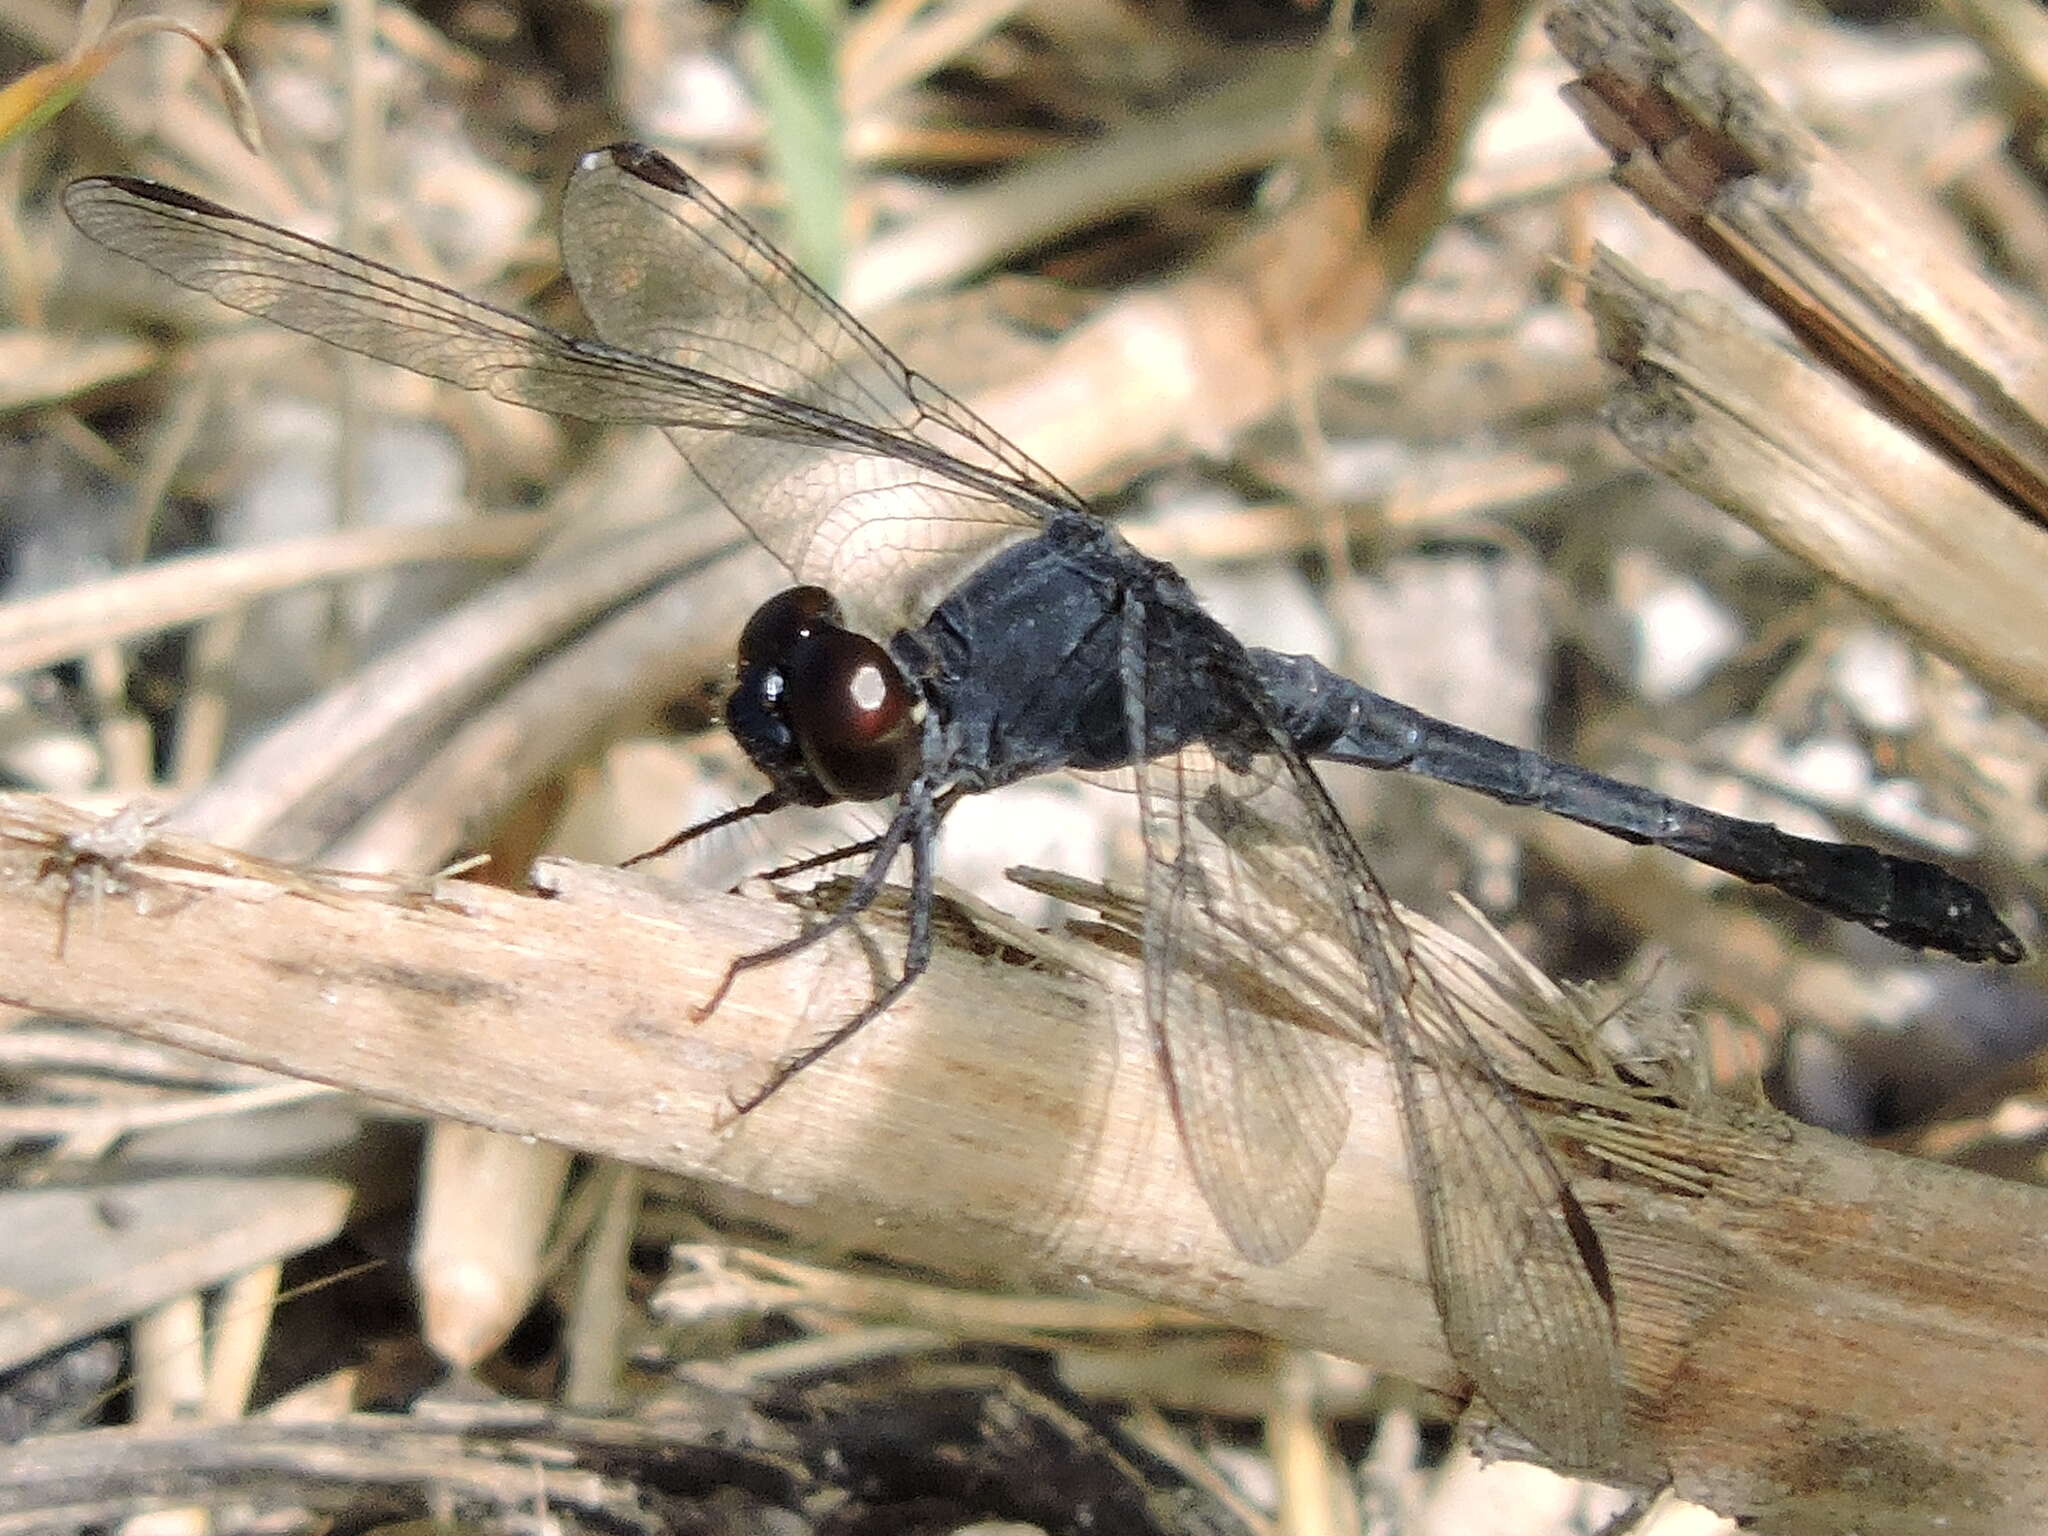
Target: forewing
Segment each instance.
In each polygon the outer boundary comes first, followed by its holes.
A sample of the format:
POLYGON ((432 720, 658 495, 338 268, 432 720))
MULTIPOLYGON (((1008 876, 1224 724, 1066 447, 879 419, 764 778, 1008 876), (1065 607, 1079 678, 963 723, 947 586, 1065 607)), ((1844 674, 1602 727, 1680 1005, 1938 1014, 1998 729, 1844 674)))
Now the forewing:
POLYGON ((62 197, 73 224, 94 241, 240 311, 435 379, 556 414, 594 421, 689 426, 695 429, 830 437, 833 422, 782 408, 770 397, 686 369, 562 334, 448 288, 241 214, 193 194, 135 178, 99 177, 73 182, 62 197))
POLYGON ((994 545, 1079 502, 963 406, 909 370, 684 172, 651 150, 625 144, 586 156, 571 184, 564 225, 566 263, 606 342, 569 337, 443 286, 266 223, 178 189, 128 177, 91 177, 67 187, 63 204, 87 237, 242 312, 436 379, 577 420, 666 426, 702 478, 800 579, 826 584, 891 624, 916 615, 994 545))
MULTIPOLYGON (((1146 865, 1146 1003, 1196 1176, 1223 1224, 1250 1259, 1273 1263, 1306 1240, 1320 1206, 1323 1176, 1347 1129, 1343 1100, 1325 1071, 1331 1036, 1384 1046, 1392 1065, 1434 1288, 1450 1351, 1504 1421, 1565 1463, 1596 1468, 1618 1447, 1624 1425, 1620 1357, 1608 1277, 1596 1237, 1545 1145, 1422 957, 1313 770, 1292 747, 1236 643, 1219 631, 1201 683, 1230 700, 1223 717, 1256 722, 1266 771, 1238 772, 1204 752, 1184 752, 1150 762, 1139 776, 1146 865)), ((1153 688, 1188 686, 1186 643, 1147 657, 1127 638, 1126 669, 1138 701, 1153 688)))
POLYGON ((684 423, 670 433, 699 476, 799 579, 825 586, 850 600, 882 598, 896 620, 914 618, 956 583, 964 567, 1008 535, 1030 530, 1054 507, 1086 510, 1044 471, 957 400, 915 372, 686 171, 645 146, 617 145, 585 155, 570 180, 561 215, 565 267, 598 333, 612 344, 705 374, 739 381, 856 429, 832 441, 712 432, 684 423))

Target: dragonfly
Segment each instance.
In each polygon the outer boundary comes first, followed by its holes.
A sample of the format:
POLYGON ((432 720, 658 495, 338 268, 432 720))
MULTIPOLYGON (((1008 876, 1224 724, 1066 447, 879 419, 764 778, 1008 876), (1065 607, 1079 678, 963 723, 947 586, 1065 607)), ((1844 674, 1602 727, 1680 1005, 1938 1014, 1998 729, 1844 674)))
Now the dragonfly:
POLYGON ((1317 760, 1421 774, 1682 853, 1913 945, 1975 959, 2018 960, 2022 947, 1980 891, 1931 863, 1727 817, 1436 720, 1302 658, 1249 647, 1203 609, 1179 571, 1138 552, 1087 504, 957 399, 909 367, 692 174, 652 147, 620 142, 582 156, 566 184, 559 224, 564 265, 597 335, 580 338, 169 186, 117 175, 72 182, 63 206, 86 237, 245 313, 448 383, 575 419, 664 428, 702 484, 783 564, 795 584, 762 605, 743 629, 726 724, 771 787, 749 804, 686 830, 656 853, 738 819, 842 801, 887 804, 884 830, 846 853, 867 859, 825 922, 735 962, 709 1008, 742 971, 786 958, 869 909, 906 852, 911 875, 906 953, 865 1006, 784 1055, 734 1101, 744 1113, 889 1009, 931 964, 938 831, 959 800, 1054 770, 1116 776, 1130 792, 1141 842, 1143 1011, 1188 1167, 1220 1225, 1250 1262, 1282 1263, 1311 1238, 1351 1113, 1330 1051, 1363 1046, 1388 1056, 1437 1308, 1451 1354, 1503 1421, 1561 1464, 1611 1465, 1627 1431, 1624 1367, 1611 1279, 1598 1235, 1549 1146, 1423 956, 1318 774, 1317 760), (1318 1028, 1262 1007, 1243 975, 1275 977, 1312 952, 1318 1028))

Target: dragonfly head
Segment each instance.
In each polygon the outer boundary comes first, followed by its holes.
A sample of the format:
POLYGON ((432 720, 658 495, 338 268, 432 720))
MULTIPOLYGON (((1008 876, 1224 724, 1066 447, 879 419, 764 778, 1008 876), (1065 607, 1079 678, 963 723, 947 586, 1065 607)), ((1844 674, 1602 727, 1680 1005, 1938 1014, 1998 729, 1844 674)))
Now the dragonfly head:
POLYGON ((784 591, 761 605, 742 630, 738 648, 738 680, 727 705, 728 728, 749 757, 790 802, 810 805, 884 799, 900 793, 914 777, 921 763, 920 700, 889 653, 877 642, 845 627, 839 602, 821 587, 801 586, 784 591))

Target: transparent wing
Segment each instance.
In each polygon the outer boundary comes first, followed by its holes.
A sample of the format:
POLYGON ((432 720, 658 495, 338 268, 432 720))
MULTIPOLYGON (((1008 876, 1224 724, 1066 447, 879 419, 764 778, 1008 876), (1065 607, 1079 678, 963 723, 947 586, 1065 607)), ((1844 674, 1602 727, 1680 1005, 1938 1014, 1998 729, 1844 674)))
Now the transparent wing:
POLYGON ((960 580, 962 568, 1008 534, 1034 529, 1047 509, 1087 510, 1077 498, 950 394, 913 371, 743 220, 674 162, 642 145, 617 145, 585 155, 570 178, 561 211, 565 268, 598 333, 611 344, 709 375, 743 380, 797 407, 858 427, 888 447, 883 458, 866 442, 843 437, 838 443, 723 434, 682 423, 669 433, 702 479, 799 579, 824 585, 849 600, 902 593, 899 617, 918 616, 960 580))
MULTIPOLYGON (((1314 772, 1289 743, 1236 642, 1218 628, 1201 683, 1237 700, 1248 726, 1242 772, 1218 753, 1187 751, 1151 760, 1137 776, 1146 864, 1145 969, 1147 1010, 1195 1176, 1224 1226, 1250 1259, 1272 1263, 1298 1248, 1316 1224, 1325 1173, 1345 1136, 1347 1111, 1325 1063, 1334 1037, 1382 1045, 1392 1063, 1435 1294, 1451 1351, 1504 1421, 1564 1462, 1590 1468, 1619 1446, 1624 1423, 1620 1363, 1610 1286, 1596 1237, 1545 1145, 1421 956, 1314 772)), ((1125 641, 1135 740, 1142 740, 1142 701, 1150 686, 1186 687, 1187 649, 1149 655, 1133 630, 1125 641)))
POLYGON ((1228 793, 1229 775, 1198 748, 1148 762, 1135 779, 1145 846, 1144 973, 1146 1013, 1177 1125, 1199 1188, 1236 1246, 1256 1264, 1279 1263, 1305 1244, 1320 1216, 1326 1175, 1349 1130, 1349 1107, 1331 1057, 1335 1042, 1298 1015, 1298 1005, 1266 985, 1273 957, 1298 941, 1305 914, 1278 910, 1243 883, 1248 872, 1229 846, 1187 819, 1188 806, 1228 793))
POLYGON ((572 183, 564 230, 573 279, 613 344, 570 337, 456 291, 257 220, 178 189, 128 177, 86 178, 65 189, 65 210, 86 237, 242 312, 454 385, 575 419, 668 427, 697 471, 795 575, 856 594, 868 582, 882 616, 946 589, 960 564, 1076 500, 963 406, 891 360, 883 347, 674 164, 644 147, 623 145, 586 156, 572 183), (673 300, 680 315, 666 326, 643 305, 673 300), (803 366, 825 367, 823 383, 803 383, 803 366))

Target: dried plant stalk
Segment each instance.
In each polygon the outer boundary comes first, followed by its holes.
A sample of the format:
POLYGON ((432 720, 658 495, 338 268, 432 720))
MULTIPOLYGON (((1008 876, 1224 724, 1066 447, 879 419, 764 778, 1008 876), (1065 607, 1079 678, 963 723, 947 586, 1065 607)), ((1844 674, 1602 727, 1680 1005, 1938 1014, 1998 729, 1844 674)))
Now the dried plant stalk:
MULTIPOLYGON (((552 866, 553 901, 481 887, 315 874, 164 835, 103 866, 75 861, 90 820, 49 799, 0 800, 0 897, 16 939, 0 977, 0 1001, 85 1017, 155 1039, 334 1082, 423 1110, 666 1169, 776 1203, 811 1235, 984 1283, 1088 1284, 1169 1302, 1454 1389, 1429 1294, 1385 1071, 1373 1052, 1340 1054, 1354 1127, 1332 1175, 1322 1225, 1297 1258, 1269 1269, 1247 1264, 1221 1233, 1187 1173, 1135 1008, 1136 979, 1100 954, 1087 977, 978 957, 954 942, 902 1006, 736 1125, 719 1125, 726 1091, 782 1046, 791 1014, 869 984, 860 944, 828 945, 746 982, 701 1026, 688 1016, 734 955, 790 928, 788 909, 753 899, 676 896, 651 883, 581 866, 552 866)), ((1939 1515, 1951 1529, 2017 1530, 2047 1509, 2048 1279, 2037 1259, 2048 1194, 1887 1155, 1748 1109, 1679 1110, 1599 1085, 1545 1084, 1557 1123, 1606 1162, 1610 1175, 1576 1181, 1613 1264, 1631 1383, 1632 1445, 1615 1478, 1648 1484, 1668 1472, 1684 1495, 1757 1519, 1906 1530, 1939 1515)))
POLYGON ((1617 180, 1784 320, 1821 359, 1853 380, 1880 405, 2035 519, 2048 521, 2048 334, 2039 321, 1887 205, 1679 10, 1662 0, 1571 0, 1549 13, 1549 35, 1581 75, 1565 95, 1617 159, 1617 180))
POLYGON ((1625 374, 1607 415, 1618 435, 1640 458, 1732 513, 1796 557, 1860 596, 2008 701, 2035 716, 2048 715, 2048 628, 2042 625, 2042 573, 2048 570, 2048 530, 2012 516, 2003 503, 1919 440, 1867 409, 1841 381, 1804 361, 1719 302, 1697 294, 1674 295, 1604 249, 1596 258, 1588 293, 1606 354, 1625 374))

